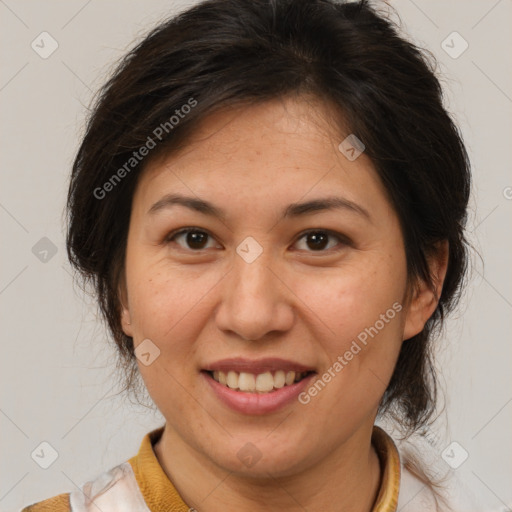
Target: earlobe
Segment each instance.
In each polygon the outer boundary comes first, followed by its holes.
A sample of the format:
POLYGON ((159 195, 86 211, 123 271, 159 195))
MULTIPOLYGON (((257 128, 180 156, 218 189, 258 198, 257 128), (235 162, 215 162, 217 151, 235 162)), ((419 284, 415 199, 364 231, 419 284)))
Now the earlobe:
POLYGON ((121 324, 123 332, 129 337, 133 337, 133 332, 131 322, 131 317, 128 302, 126 284, 123 276, 119 285, 118 290, 118 295, 121 305, 121 324))
POLYGON ((418 281, 412 294, 407 310, 403 336, 403 340, 408 340, 422 331, 426 323, 436 309, 440 298, 448 266, 448 241, 444 240, 436 245, 436 251, 428 260, 430 274, 432 282, 432 287, 423 280, 418 281))
POLYGON ((129 311, 127 307, 123 305, 122 308, 121 319, 121 323, 123 331, 127 336, 132 337, 133 337, 133 335, 131 323, 131 319, 129 311))

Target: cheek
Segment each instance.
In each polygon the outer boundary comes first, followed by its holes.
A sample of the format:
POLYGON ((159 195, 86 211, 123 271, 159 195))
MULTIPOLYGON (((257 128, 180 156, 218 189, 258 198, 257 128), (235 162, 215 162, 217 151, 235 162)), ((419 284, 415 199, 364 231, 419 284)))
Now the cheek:
MULTIPOLYGON (((328 392, 318 392, 317 406, 331 411, 334 423, 348 413, 363 416, 378 405, 393 371, 402 341, 402 299, 406 282, 405 277, 405 262, 400 256, 376 258, 372 254, 365 259, 346 266, 338 272, 330 273, 321 281, 317 275, 301 281, 300 296, 308 297, 307 305, 318 315, 317 323, 325 334, 322 338, 322 348, 325 354, 323 374, 318 377, 327 382, 328 392)), ((316 396, 317 391, 312 388, 312 394, 316 396)), ((323 389, 320 383, 317 389, 323 389)))
POLYGON ((168 263, 158 262, 154 264, 146 264, 135 262, 132 266, 127 268, 127 277, 129 296, 131 320, 134 327, 135 344, 146 337, 163 347, 172 346, 173 350, 180 352, 184 346, 189 348, 193 345, 201 326, 203 317, 207 314, 206 307, 209 292, 213 290, 218 281, 218 277, 200 270, 184 272, 176 268, 170 267, 168 263))
POLYGON ((163 415, 184 413, 190 408, 189 393, 193 395, 195 386, 194 373, 190 371, 190 363, 196 361, 197 341, 207 315, 205 307, 208 292, 215 284, 216 280, 205 276, 201 278, 171 268, 163 263, 145 264, 141 261, 127 268, 127 278, 130 302, 131 319, 134 330, 134 346, 149 338, 161 351, 153 363, 147 366, 138 361, 139 370, 150 395, 163 415), (182 393, 185 385, 188 393, 182 393))
MULTIPOLYGON (((321 278, 316 273, 297 280, 297 295, 302 298, 307 307, 316 314, 316 323, 324 324, 327 339, 332 339, 331 348, 337 351, 344 349, 346 344, 377 322, 394 304, 401 302, 405 285, 405 267, 395 260, 396 265, 386 265, 387 258, 379 258, 372 261, 372 257, 368 257, 335 271, 331 271, 321 278)), ((396 317, 396 310, 391 310, 390 316, 396 317)), ((394 327, 400 322, 394 321, 394 327)))

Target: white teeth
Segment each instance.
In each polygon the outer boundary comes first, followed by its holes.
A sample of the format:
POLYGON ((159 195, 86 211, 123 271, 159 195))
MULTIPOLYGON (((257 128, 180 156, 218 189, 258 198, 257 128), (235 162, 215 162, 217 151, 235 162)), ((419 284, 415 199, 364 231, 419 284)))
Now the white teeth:
POLYGON ((275 373, 274 378, 274 387, 278 389, 284 387, 285 383, 285 375, 284 371, 280 370, 275 373))
POLYGON ((294 371, 290 371, 288 372, 287 372, 285 380, 286 385, 290 385, 294 382, 295 378, 295 373, 294 371))
POLYGON ((230 371, 226 373, 222 371, 213 371, 213 379, 222 384, 230 388, 244 392, 250 392, 267 393, 272 391, 297 382, 307 375, 307 372, 299 372, 278 370, 273 374, 268 371, 264 373, 256 375, 251 373, 230 371))
POLYGON ((239 376, 238 382, 238 386, 241 391, 252 391, 256 390, 260 391, 257 385, 257 383, 254 375, 249 373, 242 372, 239 376))
POLYGON ((272 390, 274 386, 274 379, 270 371, 262 374, 257 375, 256 380, 256 390, 260 392, 267 392, 272 390))
POLYGON ((233 371, 229 371, 227 375, 227 386, 231 388, 232 389, 237 389, 238 387, 238 380, 239 382, 238 374, 233 371))

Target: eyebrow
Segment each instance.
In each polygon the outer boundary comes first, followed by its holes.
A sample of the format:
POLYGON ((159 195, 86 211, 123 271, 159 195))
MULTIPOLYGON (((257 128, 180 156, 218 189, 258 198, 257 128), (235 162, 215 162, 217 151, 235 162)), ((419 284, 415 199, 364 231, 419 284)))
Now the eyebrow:
MULTIPOLYGON (((367 218, 371 222, 371 217, 368 211, 363 207, 356 203, 345 198, 334 196, 322 198, 300 203, 292 203, 285 208, 282 215, 282 219, 299 217, 317 212, 331 210, 340 209, 355 213, 367 218)), ((152 205, 147 213, 152 215, 176 205, 180 205, 208 216, 215 217, 225 221, 227 213, 222 209, 205 200, 176 194, 168 194, 152 205)))

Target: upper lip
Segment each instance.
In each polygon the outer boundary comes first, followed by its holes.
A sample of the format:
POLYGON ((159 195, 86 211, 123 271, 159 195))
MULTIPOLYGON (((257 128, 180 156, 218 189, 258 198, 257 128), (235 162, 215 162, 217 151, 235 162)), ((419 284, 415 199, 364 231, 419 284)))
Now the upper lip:
POLYGON ((264 358, 256 360, 252 360, 244 358, 228 358, 206 365, 202 370, 211 371, 220 371, 227 372, 231 371, 258 374, 268 372, 272 372, 280 370, 286 371, 305 372, 315 371, 314 368, 289 360, 278 358, 264 358))

